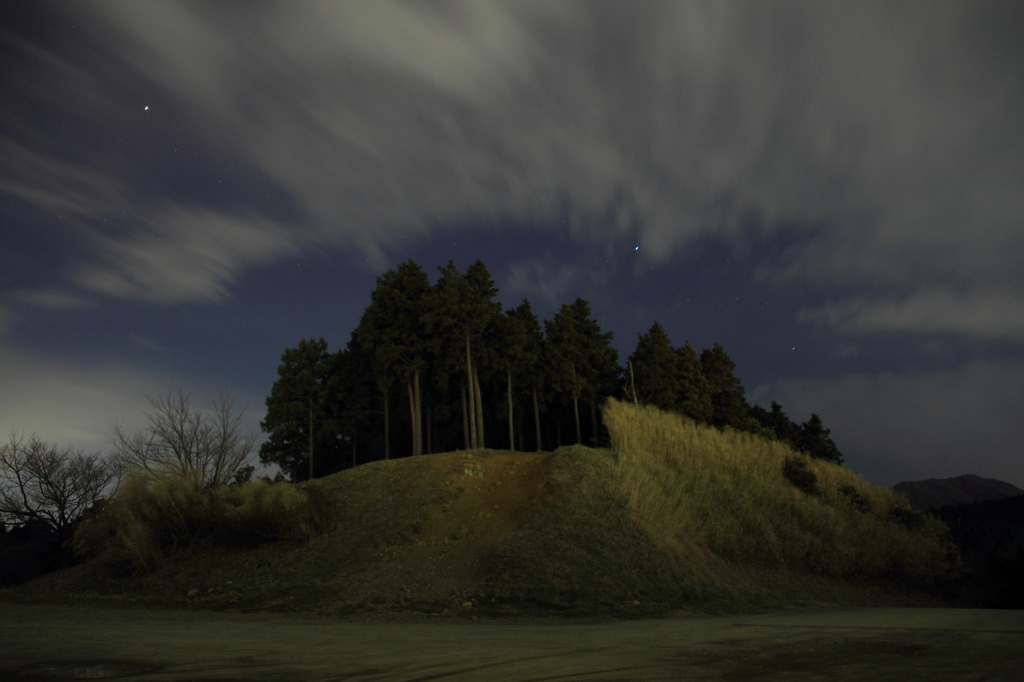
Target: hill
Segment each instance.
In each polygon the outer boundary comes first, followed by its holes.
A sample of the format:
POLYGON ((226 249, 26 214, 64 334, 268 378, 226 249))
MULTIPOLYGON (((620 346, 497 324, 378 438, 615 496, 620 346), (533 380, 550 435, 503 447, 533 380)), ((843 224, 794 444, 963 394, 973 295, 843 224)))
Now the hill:
POLYGON ((908 500, 911 506, 917 510, 924 511, 946 506, 969 504, 1006 498, 1024 494, 1024 491, 1007 482, 969 474, 951 478, 904 482, 894 485, 893 490, 908 500))
POLYGON ((917 591, 942 589, 958 576, 958 564, 943 524, 915 513, 888 489, 873 487, 841 467, 801 456, 784 446, 745 434, 717 431, 656 410, 612 402, 604 408, 613 448, 565 447, 550 453, 466 451, 371 463, 301 486, 325 508, 330 523, 306 541, 279 541, 248 548, 187 547, 163 557, 146 572, 126 573, 124 566, 97 559, 15 589, 18 598, 122 600, 203 607, 336 613, 398 612, 515 614, 536 613, 644 615, 682 610, 749 611, 793 605, 907 602, 917 591))

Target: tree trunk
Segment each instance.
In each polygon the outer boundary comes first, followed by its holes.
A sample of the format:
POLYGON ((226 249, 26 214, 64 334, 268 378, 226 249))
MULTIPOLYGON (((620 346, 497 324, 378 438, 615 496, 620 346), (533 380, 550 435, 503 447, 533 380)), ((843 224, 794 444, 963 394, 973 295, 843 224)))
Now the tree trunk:
POLYGON ((527 451, 527 445, 525 439, 525 418, 523 410, 519 410, 516 414, 516 431, 518 434, 518 445, 517 449, 520 451, 527 451))
POLYGON ((533 401, 534 419, 536 435, 536 451, 543 451, 542 443, 541 424, 540 420, 539 399, 537 387, 533 387, 533 401))
POLYGON ((512 379, 511 368, 507 366, 507 389, 508 411, 508 424, 509 446, 511 450, 516 451, 515 439, 514 418, 513 400, 512 379))
POLYGON ((474 368, 472 362, 470 340, 468 333, 465 338, 466 349, 467 392, 469 415, 469 431, 470 439, 468 449, 473 449, 479 447, 478 430, 478 425, 476 419, 476 398, 474 376, 474 368))
POLYGON ((475 386, 474 391, 476 399, 476 407, 477 429, 478 443, 476 447, 481 448, 485 448, 484 422, 481 392, 477 368, 473 366, 473 381, 475 386))
POLYGON ((417 456, 422 454, 422 431, 421 414, 419 402, 419 373, 417 369, 407 382, 407 388, 410 412, 410 416, 412 455, 417 456))
POLYGON ((462 411, 463 423, 464 449, 471 449, 470 433, 469 428, 469 419, 467 391, 465 382, 460 382, 460 395, 462 411))
POLYGON ((313 438, 313 400, 312 395, 310 395, 309 402, 308 446, 309 480, 312 480, 314 475, 314 461, 313 438))
POLYGON ((423 427, 422 396, 420 378, 420 372, 418 368, 414 374, 414 390, 416 401, 415 407, 416 415, 415 427, 414 436, 415 436, 414 447, 417 455, 424 455, 423 440, 423 427))
POLYGON ((432 413, 431 408, 427 407, 425 411, 426 417, 426 436, 425 451, 428 455, 433 452, 433 442, 432 419, 432 413))
POLYGON ((383 403, 384 425, 384 459, 386 460, 390 459, 390 426, 389 403, 389 397, 386 388, 383 392, 383 403))
POLYGON ((590 400, 591 415, 592 435, 592 443, 593 447, 598 447, 599 440, 598 427, 596 404, 596 397, 590 400))
POLYGON ((576 433, 576 444, 581 444, 582 443, 580 419, 578 406, 579 398, 574 393, 573 398, 573 403, 575 423, 576 433))

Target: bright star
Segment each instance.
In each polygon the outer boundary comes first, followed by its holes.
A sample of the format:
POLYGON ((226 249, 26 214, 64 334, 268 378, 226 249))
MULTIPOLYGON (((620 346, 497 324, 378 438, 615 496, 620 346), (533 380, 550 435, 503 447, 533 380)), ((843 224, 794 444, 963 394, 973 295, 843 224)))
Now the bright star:
POLYGON ((639 250, 639 246, 638 245, 634 247, 634 251, 637 252, 639 250))
POLYGON ((145 107, 144 105, 144 111, 148 111, 150 107, 148 106, 150 105, 146 105, 145 107))

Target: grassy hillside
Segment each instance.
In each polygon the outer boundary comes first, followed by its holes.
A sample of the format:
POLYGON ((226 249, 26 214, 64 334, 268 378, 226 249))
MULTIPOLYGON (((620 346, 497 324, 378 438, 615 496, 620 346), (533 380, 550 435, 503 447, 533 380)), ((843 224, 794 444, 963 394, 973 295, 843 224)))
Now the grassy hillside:
MULTIPOLYGON (((575 446, 548 453, 469 451, 371 463, 288 491, 257 490, 209 493, 221 510, 212 531, 198 535, 203 523, 185 523, 196 542, 148 545, 144 566, 109 552, 90 562, 17 589, 21 598, 82 598, 229 608, 347 613, 409 611, 453 613, 559 613, 638 615, 684 610, 739 611, 808 604, 889 603, 906 599, 910 589, 938 589, 958 572, 944 526, 915 513, 889 490, 871 486, 840 467, 806 460, 779 444, 699 426, 655 410, 611 402, 604 411, 614 448, 601 450, 575 446), (293 519, 315 519, 294 534, 267 510, 286 509, 293 519), (245 519, 254 500, 255 522, 245 519), (316 508, 303 510, 301 499, 316 508)), ((188 496, 146 493, 143 506, 115 500, 110 507, 138 523, 166 517, 150 507, 158 499, 192 500, 188 496)), ((99 539, 119 536, 117 524, 100 525, 99 539)), ((134 541, 154 537, 137 528, 128 536, 134 541)), ((174 509, 212 508, 194 501, 174 509)))
POLYGON ((959 563, 944 525, 911 510, 907 502, 889 489, 873 486, 842 467, 796 453, 786 446, 750 434, 715 430, 654 409, 610 402, 604 411, 615 455, 615 480, 641 524, 679 565, 689 583, 732 590, 736 583, 729 575, 737 570, 749 577, 759 568, 783 570, 786 574, 835 578, 860 584, 893 585, 930 590, 945 586, 959 574, 959 563))

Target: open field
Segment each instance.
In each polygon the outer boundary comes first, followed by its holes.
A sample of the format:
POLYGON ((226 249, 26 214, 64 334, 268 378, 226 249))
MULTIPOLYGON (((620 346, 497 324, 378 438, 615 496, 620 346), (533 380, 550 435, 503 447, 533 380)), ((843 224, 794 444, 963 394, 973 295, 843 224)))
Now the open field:
POLYGON ((146 681, 187 680, 408 680, 453 679, 522 680, 698 679, 859 680, 1016 680, 1024 666, 1024 611, 875 608, 852 608, 755 615, 643 620, 557 620, 479 621, 422 617, 370 622, 296 615, 239 614, 4 603, 0 611, 0 678, 15 681, 91 678, 146 681))

